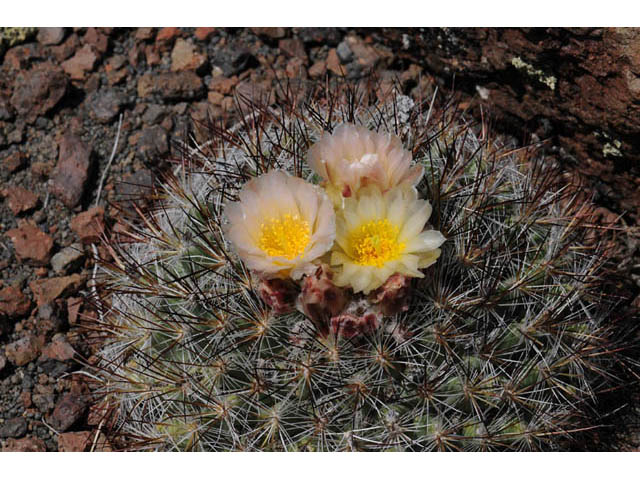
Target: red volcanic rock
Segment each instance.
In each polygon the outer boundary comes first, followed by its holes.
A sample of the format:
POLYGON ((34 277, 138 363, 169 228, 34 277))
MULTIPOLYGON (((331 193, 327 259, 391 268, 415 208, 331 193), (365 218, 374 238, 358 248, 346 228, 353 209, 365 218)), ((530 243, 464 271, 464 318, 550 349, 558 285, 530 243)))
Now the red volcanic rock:
POLYGON ((327 69, 327 62, 323 60, 318 60, 309 68, 308 73, 310 77, 315 78, 319 77, 325 74, 325 73, 327 69))
POLYGON ((21 439, 8 439, 5 444, 2 451, 5 452, 46 452, 46 446, 43 440, 35 437, 26 437, 21 439))
POLYGON ((144 74, 138 81, 138 95, 143 98, 152 95, 158 95, 166 100, 189 100, 197 97, 204 92, 204 86, 201 78, 195 73, 191 71, 183 71, 181 72, 170 72, 154 74, 144 74))
POLYGON ((183 39, 177 39, 173 48, 171 55, 171 71, 182 71, 186 70, 193 71, 198 71, 206 64, 206 56, 200 53, 192 43, 183 39))
POLYGON ((86 43, 81 49, 77 50, 73 57, 61 63, 61 65, 65 72, 69 75, 72 80, 84 80, 88 73, 92 72, 98 59, 96 52, 92 46, 86 43))
POLYGON ((95 49, 90 44, 85 44, 82 48, 78 49, 72 57, 61 63, 61 66, 71 79, 80 81, 85 80, 88 74, 93 70, 98 59, 98 56, 95 49))
POLYGON ((52 302, 61 296, 77 292, 84 283, 85 277, 80 274, 73 274, 73 275, 62 277, 55 277, 31 281, 29 286, 34 294, 38 306, 44 305, 52 302))
POLYGON ((155 43, 162 46, 170 45, 181 33, 180 29, 176 27, 164 27, 159 30, 156 36, 155 43))
POLYGON ((194 34, 197 39, 201 41, 205 41, 209 39, 217 30, 216 28, 212 27, 197 27, 195 30, 194 34))
POLYGON ((279 47, 282 52, 292 57, 297 57, 302 59, 306 61, 307 57, 303 42, 297 38, 291 38, 287 39, 283 39, 279 41, 279 47))
POLYGON ((19 318, 25 316, 30 312, 32 303, 28 296, 24 295, 21 290, 12 286, 8 286, 0 290, 0 313, 11 319, 19 318))
POLYGON ((7 200, 8 205, 14 215, 16 215, 30 210, 36 207, 39 199, 37 194, 36 194, 31 191, 19 186, 5 188, 1 193, 7 200))
POLYGON ((94 47, 95 50, 101 54, 103 54, 107 51, 109 44, 109 40, 108 36, 104 33, 93 27, 90 27, 85 34, 83 39, 85 43, 89 44, 94 47))
POLYGON ((75 351, 68 341, 64 334, 56 334, 48 345, 45 346, 42 350, 42 355, 40 360, 53 359, 60 361, 64 361, 72 359, 75 355, 75 351))
POLYGON ((26 69, 37 60, 41 59, 45 56, 42 47, 38 44, 31 43, 31 44, 15 46, 7 51, 4 58, 4 66, 14 70, 26 69))
POLYGON ((27 364, 37 358, 40 352, 41 344, 40 340, 32 334, 27 334, 16 341, 9 344, 5 347, 5 353, 8 360, 13 364, 19 367, 27 364))
POLYGON ((80 241, 86 244, 94 243, 99 241, 101 235, 104 231, 105 226, 104 221, 104 207, 94 207, 75 216, 71 222, 71 228, 78 237, 80 241))
POLYGON ((17 259, 21 261, 27 260, 39 265, 47 264, 51 256, 51 251, 53 247, 53 239, 41 230, 31 221, 22 221, 18 228, 12 229, 7 232, 7 236, 12 240, 17 259))
POLYGON ((213 77, 208 86, 209 90, 226 95, 230 95, 234 87, 238 84, 239 80, 235 74, 231 77, 226 77, 222 76, 213 77))
POLYGON ((145 41, 150 40, 154 37, 155 31, 157 29, 150 27, 141 27, 136 30, 135 37, 136 40, 145 41))
POLYGON ((87 406, 87 402, 82 396, 71 393, 67 393, 59 399, 52 414, 50 419, 51 425, 54 429, 60 432, 64 432, 80 419, 86 410, 87 406))
POLYGON ((67 318, 69 325, 73 326, 77 323, 79 315, 80 310, 83 304, 83 299, 76 297, 71 297, 67 299, 67 318))
POLYGON ((13 173, 17 171, 23 167, 26 162, 26 158, 24 152, 14 152, 5 158, 3 162, 4 167, 9 173, 13 173))
POLYGON ((73 208, 81 201, 88 178, 91 165, 91 150, 80 138, 72 134, 68 134, 61 138, 59 145, 59 158, 52 179, 51 192, 55 195, 69 208, 73 208))
POLYGON ((23 117, 30 123, 34 122, 38 116, 44 115, 54 108, 66 93, 69 83, 68 79, 63 70, 59 67, 50 63, 42 63, 25 72, 19 72, 14 81, 14 87, 10 102, 19 115, 23 117))
POLYGON ((90 431, 83 431, 79 432, 69 432, 58 434, 58 451, 63 452, 84 452, 89 445, 92 438, 92 435, 90 431))
POLYGON ((61 43, 64 39, 65 33, 65 27, 44 27, 39 29, 37 37, 38 42, 44 45, 57 45, 61 43))
POLYGON ((334 73, 335 75, 342 76, 346 72, 345 68, 341 66, 341 63, 335 48, 329 50, 327 57, 326 64, 327 69, 334 73))
POLYGON ((640 28, 586 28, 519 28, 464 28, 396 29, 360 30, 363 37, 370 36, 395 51, 403 51, 408 61, 420 65, 438 85, 455 85, 456 96, 471 104, 470 111, 480 120, 488 105, 491 110, 492 124, 516 136, 535 135, 532 140, 551 140, 560 152, 555 159, 565 160, 566 167, 575 170, 598 190, 600 203, 636 222, 640 215, 639 163, 640 159, 640 53, 640 28), (570 157, 562 155, 561 150, 569 151, 570 157))
POLYGON ((49 47, 52 54, 59 63, 67 59, 73 55, 80 45, 80 41, 77 35, 73 32, 62 44, 55 46, 49 47))
POLYGON ((282 27, 251 27, 250 29, 254 34, 262 37, 266 37, 272 39, 278 39, 283 38, 286 34, 286 30, 282 27))

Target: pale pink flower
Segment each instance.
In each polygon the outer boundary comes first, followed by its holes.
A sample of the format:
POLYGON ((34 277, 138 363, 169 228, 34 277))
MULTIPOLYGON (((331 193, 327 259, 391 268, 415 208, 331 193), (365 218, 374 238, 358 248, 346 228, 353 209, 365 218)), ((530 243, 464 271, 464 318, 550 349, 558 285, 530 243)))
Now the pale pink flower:
POLYGON ((344 124, 337 127, 332 134, 324 133, 320 140, 310 148, 307 159, 311 168, 326 181, 326 188, 335 203, 341 197, 349 197, 357 192, 360 188, 370 185, 376 185, 383 193, 397 186, 415 186, 422 176, 424 170, 421 165, 412 165, 412 154, 403 148, 400 138, 393 134, 376 132, 351 124, 344 124))
POLYGON ((303 274, 314 272, 316 268, 315 261, 330 249, 335 237, 335 216, 332 203, 321 189, 297 177, 293 177, 282 171, 275 170, 246 182, 239 194, 239 201, 226 205, 225 213, 229 223, 225 229, 226 238, 230 240, 238 254, 248 267, 268 277, 291 277, 298 280, 303 274))

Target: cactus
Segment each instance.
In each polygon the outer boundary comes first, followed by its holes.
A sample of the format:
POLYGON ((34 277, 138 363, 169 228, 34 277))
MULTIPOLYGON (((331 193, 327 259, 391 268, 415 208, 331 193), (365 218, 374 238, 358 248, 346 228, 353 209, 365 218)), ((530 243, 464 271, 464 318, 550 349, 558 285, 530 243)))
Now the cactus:
POLYGON ((606 241, 595 242, 588 226, 592 209, 578 192, 558 183, 558 168, 536 157, 535 149, 510 149, 489 136, 481 138, 474 127, 448 108, 428 111, 402 95, 385 103, 358 95, 335 92, 328 99, 314 98, 302 107, 288 95, 275 110, 251 104, 252 116, 237 128, 224 129, 213 124, 207 126, 211 140, 203 145, 185 146, 182 160, 158 187, 161 204, 132 229, 136 242, 109 245, 114 260, 103 266, 101 327, 111 334, 101 352, 100 372, 104 394, 117 406, 120 429, 142 449, 222 451, 323 451, 550 450, 564 448, 599 421, 592 418, 599 392, 618 386, 623 375, 616 373, 622 353, 613 313, 615 304, 605 292, 606 241), (365 298, 334 287, 323 266, 303 279, 302 286, 262 279, 244 266, 225 239, 223 210, 247 180, 276 167, 317 183, 305 162, 305 154, 323 132, 346 120, 375 130, 396 132, 426 172, 417 190, 434 205, 431 223, 447 237, 440 259, 419 280, 395 276, 365 298))

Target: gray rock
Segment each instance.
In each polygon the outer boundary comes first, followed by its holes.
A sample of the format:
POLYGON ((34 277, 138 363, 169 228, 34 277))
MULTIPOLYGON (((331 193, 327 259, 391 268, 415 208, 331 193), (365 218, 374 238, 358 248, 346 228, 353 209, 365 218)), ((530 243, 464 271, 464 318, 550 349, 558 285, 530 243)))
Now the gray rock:
POLYGON ((0 120, 11 120, 14 116, 12 111, 11 111, 8 99, 7 99, 0 97, 0 120))
POLYGON ((26 374, 25 374, 22 379, 22 386, 23 390, 30 390, 32 389, 34 384, 33 379, 30 375, 26 374))
POLYGON ((10 419, 9 419, 2 424, 0 424, 0 438, 19 438, 25 435, 27 431, 27 422, 25 418, 21 417, 15 417, 10 419))
POLYGON ((85 399, 77 395, 71 393, 67 393, 58 401, 52 414, 50 420, 51 426, 56 430, 60 432, 65 431, 81 418, 87 407, 87 403, 85 399))
POLYGON ((38 42, 44 45, 57 45, 61 43, 65 36, 65 27, 43 27, 38 30, 37 40, 38 42))
POLYGON ((230 77, 260 64, 255 57, 245 46, 240 43, 231 43, 224 47, 217 49, 212 61, 213 64, 221 69, 226 77, 230 77))
POLYGON ((24 122, 19 121, 15 123, 15 124, 13 129, 9 132, 7 136, 7 140, 9 144, 18 144, 23 143, 25 130, 25 126, 24 122))
POLYGON ((347 63, 351 61, 353 57, 353 53, 351 49, 346 41, 341 41, 337 47, 336 52, 338 56, 342 63, 347 63))
POLYGON ((143 122, 148 125, 153 125, 158 123, 162 121, 166 115, 165 109, 160 105, 153 104, 149 105, 142 117, 143 122))
POLYGON ((170 72, 154 74, 146 74, 139 78, 137 87, 139 97, 143 98, 152 95, 157 95, 166 100, 191 100, 201 96, 205 93, 204 83, 200 77, 194 72, 190 71, 183 71, 179 72, 170 72))
POLYGON ((122 107, 126 102, 126 97, 121 93, 112 89, 102 89, 91 93, 87 100, 88 107, 90 116, 95 120, 103 124, 107 124, 113 121, 118 115, 122 107))
POLYGON ((43 372, 55 378, 59 377, 63 373, 68 372, 71 368, 70 363, 56 360, 52 359, 49 359, 41 362, 40 366, 43 372))
POLYGON ((46 414, 54 408, 55 404, 55 395, 52 393, 33 393, 32 396, 32 401, 33 403, 39 411, 46 414))
POLYGON ((169 150, 168 138, 167 133, 161 126, 153 126, 143 130, 138 145, 138 153, 144 158, 152 158, 157 156, 166 154, 169 150))
POLYGON ((121 182, 118 182, 115 189, 116 193, 116 199, 123 208, 123 212, 128 216, 137 217, 135 205, 144 206, 148 204, 149 195, 152 190, 154 183, 154 177, 153 172, 148 169, 141 169, 132 174, 126 175, 121 182))
POLYGON ((74 243, 54 255, 51 259, 51 264, 55 273, 59 274, 66 273, 79 263, 80 260, 84 258, 84 253, 82 244, 78 243, 74 243))

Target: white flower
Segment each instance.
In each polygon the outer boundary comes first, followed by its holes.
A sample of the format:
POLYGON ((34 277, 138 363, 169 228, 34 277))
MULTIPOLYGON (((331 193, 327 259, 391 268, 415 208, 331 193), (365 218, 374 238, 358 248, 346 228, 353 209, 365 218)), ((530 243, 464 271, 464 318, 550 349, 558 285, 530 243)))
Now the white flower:
POLYGON ((321 189, 297 177, 293 177, 282 171, 276 170, 253 179, 245 184, 239 194, 239 201, 228 204, 225 210, 229 223, 225 231, 227 237, 233 244, 238 254, 249 268, 268 276, 300 278, 304 273, 309 273, 315 269, 313 262, 330 249, 335 238, 335 216, 331 201, 321 189))
POLYGON ((423 231, 432 211, 429 201, 418 199, 415 188, 398 188, 382 193, 378 187, 368 187, 361 190, 358 198, 346 198, 336 221, 336 242, 331 257, 331 264, 335 271, 334 283, 339 286, 351 286, 355 292, 362 292, 366 294, 379 287, 392 275, 398 273, 411 277, 424 277, 420 270, 433 264, 439 257, 441 252, 439 248, 446 239, 439 231, 432 230, 423 231))
POLYGON ((393 134, 373 132, 363 127, 350 124, 344 124, 337 127, 332 134, 325 133, 318 142, 310 148, 307 159, 311 168, 326 181, 328 193, 334 201, 340 200, 340 196, 349 197, 366 185, 377 185, 381 191, 385 192, 397 186, 415 186, 425 171, 421 165, 412 165, 412 153, 403 148, 400 138, 393 134))

